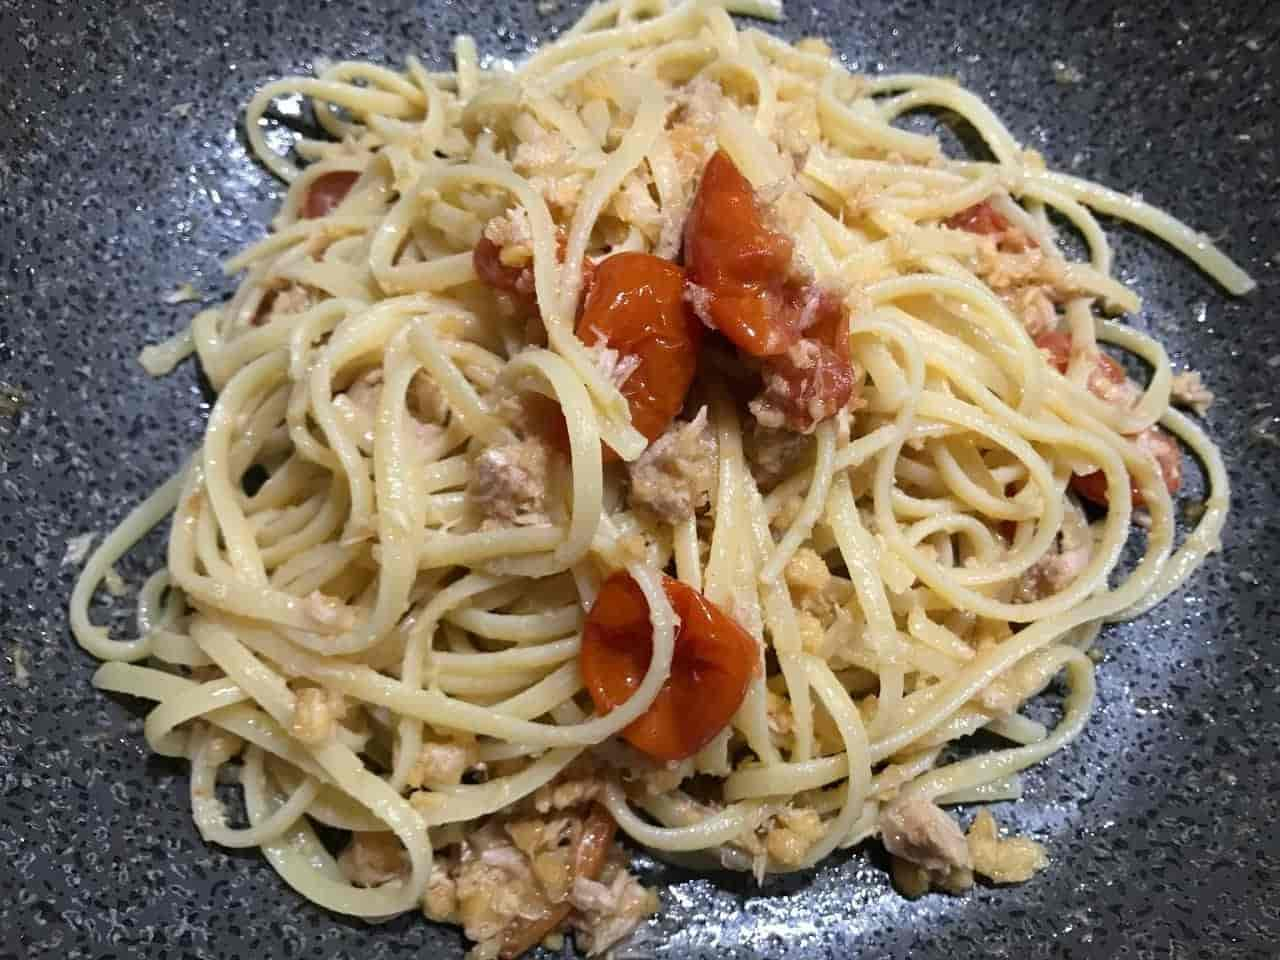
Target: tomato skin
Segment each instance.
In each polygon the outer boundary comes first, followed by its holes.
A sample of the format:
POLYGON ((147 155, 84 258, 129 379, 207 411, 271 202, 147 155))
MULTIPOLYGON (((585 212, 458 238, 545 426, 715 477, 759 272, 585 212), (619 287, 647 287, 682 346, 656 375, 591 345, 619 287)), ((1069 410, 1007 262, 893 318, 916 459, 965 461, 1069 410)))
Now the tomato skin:
POLYGON ((801 289, 785 282, 793 251, 792 241, 766 226, 753 188, 722 149, 708 161, 684 228, 684 255, 690 281, 709 292, 708 310, 712 324, 744 352, 757 357, 779 355, 800 337, 801 289))
POLYGON ((1035 344, 1046 356, 1047 362, 1061 373, 1065 374, 1068 368, 1072 346, 1072 338, 1070 334, 1063 331, 1052 330, 1041 334, 1034 339, 1035 344))
POLYGON ((984 200, 959 212, 944 220, 947 227, 981 235, 998 235, 1009 229, 1011 223, 988 202, 984 200))
POLYGON ((814 319, 802 338, 784 354, 765 360, 766 393, 763 399, 782 412, 787 428, 807 434, 819 422, 832 416, 848 404, 854 393, 855 385, 849 350, 849 324, 843 305, 836 295, 814 287, 810 294, 814 299, 809 309, 814 319))
MULTIPOLYGON (((1069 483, 1070 488, 1084 499, 1101 506, 1107 506, 1109 501, 1105 474, 1101 471, 1093 471, 1087 474, 1073 474, 1069 483)), ((1131 495, 1134 507, 1140 506, 1142 499, 1135 485, 1131 481, 1131 495)))
POLYGON ((1008 253, 1021 253, 1034 249, 1038 244, 1022 230, 1013 226, 1009 220, 995 209, 988 200, 983 200, 943 220, 945 226, 994 239, 998 250, 1008 253))
POLYGON ((354 171, 331 171, 317 177, 309 186, 302 203, 302 217, 308 219, 326 216, 342 202, 360 175, 354 171))
MULTIPOLYGON (((593 804, 583 824, 574 855, 574 876, 594 880, 599 877, 617 829, 616 823, 605 807, 597 803, 593 804)), ((560 904, 547 907, 539 917, 518 917, 508 929, 504 931, 498 957, 502 960, 514 960, 535 947, 549 934, 561 927, 569 915, 572 906, 566 901, 560 904)))
MULTIPOLYGON (((1171 495, 1176 493, 1181 485, 1181 455, 1176 442, 1168 433, 1153 425, 1132 438, 1138 445, 1152 454, 1156 460, 1166 487, 1171 495)), ((1090 371, 1088 383, 1090 391, 1101 399, 1110 402, 1117 394, 1116 388, 1127 382, 1127 375, 1119 361, 1098 350, 1094 368, 1090 371)), ((1048 362, 1064 373, 1068 367, 1073 341, 1068 332, 1050 331, 1036 338, 1035 343, 1047 356, 1048 362)), ((1083 498, 1101 506, 1108 505, 1106 475, 1100 471, 1093 471, 1087 474, 1074 474, 1070 481, 1070 488, 1083 498)), ((1131 497, 1134 508, 1143 506, 1146 502, 1136 484, 1131 481, 1131 497)))
MULTIPOLYGON (((532 263, 519 267, 507 265, 500 260, 501 248, 489 238, 482 235, 473 250, 473 267, 481 281, 494 288, 510 293, 531 312, 538 315, 539 305, 537 300, 535 276, 532 263)), ((594 281, 594 264, 584 256, 582 263, 582 296, 587 295, 594 281)), ((563 262, 568 239, 562 229, 557 231, 557 250, 559 260, 563 262)))
MULTIPOLYGON (((1170 495, 1176 494, 1180 488, 1182 479, 1181 454, 1175 439, 1158 426, 1152 426, 1135 436, 1133 441, 1155 458, 1165 485, 1170 495)), ((1076 474, 1071 477, 1070 487, 1083 498, 1102 506, 1108 505, 1107 489, 1105 474, 1099 470, 1084 475, 1076 474)), ((1139 508, 1146 504, 1135 480, 1131 479, 1131 501, 1134 508, 1139 508)))
POLYGON ((473 250, 473 266, 480 279, 489 286, 511 293, 526 302, 536 306, 536 295, 534 287, 534 276, 531 268, 510 266, 500 261, 500 247, 487 237, 482 236, 473 250))
MULTIPOLYGON (((758 643, 726 613, 688 585, 664 575, 663 588, 679 620, 670 675, 650 708, 622 732, 625 739, 639 750, 659 760, 676 761, 692 756, 729 723, 742 701, 758 661, 758 643)), ((585 684, 599 712, 606 714, 626 702, 642 682, 652 655, 652 636, 647 600, 630 574, 618 571, 604 582, 584 626, 579 662, 585 684)))
POLYGON ((839 295, 792 275, 793 242, 767 225, 755 191, 725 152, 719 150, 707 163, 685 227, 684 251, 690 282, 699 288, 702 317, 745 353, 765 360, 762 371, 766 383, 761 405, 780 414, 786 427, 804 433, 848 404, 856 388, 849 356, 847 311, 839 295))
POLYGON ((639 364, 619 387, 628 401, 633 426, 651 442, 663 433, 682 408, 696 370, 704 328, 683 299, 684 271, 676 264, 648 254, 626 252, 612 255, 598 263, 575 332, 588 347, 602 342, 622 356, 638 357, 639 364))
MULTIPOLYGON (((1110 402, 1114 391, 1108 388, 1125 383, 1127 376, 1122 365, 1109 355, 1099 350, 1094 355, 1094 367, 1089 376, 1089 390, 1100 398, 1110 402)), ((1035 344, 1046 356, 1047 361, 1061 373, 1065 374, 1069 366, 1073 345, 1072 337, 1069 332, 1053 330, 1041 334, 1035 338, 1035 344)))
MULTIPOLYGON (((619 388, 629 405, 633 426, 651 442, 662 434, 682 408, 696 371, 704 328, 683 300, 684 272, 677 264, 645 254, 627 252, 610 256, 583 273, 586 290, 575 333, 589 347, 601 342, 623 356, 639 357, 639 363, 619 388)), ((528 406, 545 442, 564 453, 569 451, 568 433, 562 412, 554 402, 539 396, 528 406)), ((605 461, 617 461, 617 454, 605 446, 605 461)))

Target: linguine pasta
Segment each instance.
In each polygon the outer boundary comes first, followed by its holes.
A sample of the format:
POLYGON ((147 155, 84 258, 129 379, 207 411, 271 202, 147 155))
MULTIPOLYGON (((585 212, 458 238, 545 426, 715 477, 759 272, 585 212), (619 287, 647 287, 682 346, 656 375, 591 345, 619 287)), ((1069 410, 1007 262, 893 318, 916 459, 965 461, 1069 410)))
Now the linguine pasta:
MULTIPOLYGON (((1114 319, 1139 308, 1139 296, 1111 274, 1112 252, 1095 215, 1119 217, 1160 237, 1238 295, 1253 283, 1203 236, 1141 201, 1045 168, 975 95, 940 77, 848 74, 820 40, 789 44, 729 16, 778 14, 767 4, 609 0, 513 70, 482 65, 470 38, 458 38, 453 72, 348 62, 265 85, 247 107, 246 130, 258 158, 290 186, 271 233, 226 264, 243 278, 235 295, 141 358, 158 375, 194 351, 218 395, 203 440, 181 471, 133 511, 91 556, 70 601, 76 640, 101 661, 95 686, 155 702, 144 729, 152 750, 191 762, 191 808, 204 838, 229 847, 258 847, 289 885, 327 910, 374 919, 414 909, 465 927, 480 956, 512 956, 570 926, 592 952, 623 938, 655 907, 610 839, 616 829, 656 854, 695 867, 773 873, 807 869, 835 850, 881 836, 904 892, 1024 879, 1045 862, 1038 844, 999 837, 981 816, 966 837, 940 805, 1019 798, 1021 771, 1061 749, 1083 729, 1095 691, 1090 647, 1102 623, 1140 615, 1178 587, 1218 545, 1229 502, 1222 458, 1193 418, 1170 406, 1184 386, 1158 342, 1114 319), (712 155, 728 158, 794 249, 793 269, 844 312, 852 390, 835 411, 793 430, 742 393, 773 368, 719 338, 704 340, 683 410, 660 440, 643 432, 628 391, 641 361, 579 325, 612 256, 631 251, 692 267, 687 222, 712 155), (691 587, 749 638, 737 708, 676 760, 636 734, 686 667, 683 638, 693 629, 666 577, 691 587), (597 596, 620 576, 646 611, 643 655, 623 699, 603 710, 585 664, 597 596), (141 589, 135 638, 115 639, 88 618, 91 597, 120 556, 171 514, 167 565, 141 589), (937 140, 892 123, 916 109, 953 110, 980 134, 991 160, 950 159, 937 140), (323 134, 276 154, 263 134, 276 99, 301 95, 323 134), (1208 494, 1194 531, 1175 538, 1177 443, 1204 465, 1208 494), (1036 722, 1022 707, 1059 676, 1068 691, 1056 726, 1036 722), (1103 344, 1139 358, 1152 372, 1139 387, 1099 350, 1103 344), (215 788, 234 769, 243 792, 244 820, 229 816, 215 788), (1089 258, 1069 261, 1055 239, 1062 220, 1084 237, 1089 258), (950 746, 983 729, 1005 745, 955 758, 950 746), (1137 520, 1146 527, 1136 565, 1117 566, 1137 520), (325 848, 313 824, 352 833, 341 852, 325 848), (537 429, 539 418, 564 424, 558 445, 537 429), (499 290, 485 270, 521 280, 499 290)), ((689 284, 683 298, 706 321, 705 288, 689 284)))

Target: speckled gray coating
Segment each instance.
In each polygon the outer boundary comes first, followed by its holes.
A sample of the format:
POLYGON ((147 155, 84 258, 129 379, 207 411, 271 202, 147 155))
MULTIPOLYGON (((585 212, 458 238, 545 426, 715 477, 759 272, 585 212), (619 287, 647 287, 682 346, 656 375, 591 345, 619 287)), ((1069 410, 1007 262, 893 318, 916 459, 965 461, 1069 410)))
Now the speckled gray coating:
MULTIPOLYGON (((461 939, 411 916, 375 927, 325 914, 288 891, 257 854, 206 848, 189 822, 184 768, 148 755, 140 734, 140 705, 95 694, 87 684, 93 665, 70 639, 63 610, 75 570, 62 562, 67 537, 108 527, 165 475, 197 439, 209 405, 192 364, 156 383, 134 361, 139 346, 177 330, 197 307, 163 305, 161 297, 188 280, 214 300, 231 291, 218 261, 263 232, 280 190, 246 155, 236 116, 255 86, 324 56, 396 61, 409 52, 440 65, 455 31, 474 32, 483 51, 516 58, 573 20, 568 8, 540 16, 530 2, 509 13, 479 2, 132 3, 0 0, 0 378, 22 386, 31 403, 0 430, 0 957, 91 957, 460 956, 461 939), (15 685, 14 656, 25 659, 31 682, 15 685)), ((1179 594, 1139 622, 1107 630, 1097 713, 1081 741, 1029 776, 1026 802, 998 813, 1047 842, 1053 866, 1025 886, 905 903, 894 895, 882 868, 859 855, 838 857, 812 875, 755 886, 741 877, 695 877, 649 864, 645 872, 663 889, 663 914, 640 939, 663 956, 808 957, 1276 957, 1280 951, 1280 660, 1279 529, 1280 343, 1273 306, 1280 289, 1280 167, 1277 163, 1280 3, 949 3, 832 3, 794 5, 785 34, 824 33, 856 68, 948 72, 989 97, 1013 130, 1057 166, 1145 196, 1224 240, 1262 287, 1235 303, 1156 242, 1123 229, 1116 234, 1119 272, 1147 298, 1136 324, 1159 335, 1177 362, 1202 369, 1219 397, 1207 422, 1227 452, 1237 503, 1223 551, 1179 594), (1055 60, 1081 72, 1077 83, 1055 81, 1055 60)), ((132 589, 163 553, 157 535, 122 566, 132 589)), ((129 598, 102 603, 99 615, 126 629, 129 598)))

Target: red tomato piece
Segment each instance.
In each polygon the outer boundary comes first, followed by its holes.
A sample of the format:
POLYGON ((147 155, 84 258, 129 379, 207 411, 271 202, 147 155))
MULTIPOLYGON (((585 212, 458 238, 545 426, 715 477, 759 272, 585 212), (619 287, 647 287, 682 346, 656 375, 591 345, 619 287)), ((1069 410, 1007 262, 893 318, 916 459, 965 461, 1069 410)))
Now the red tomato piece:
MULTIPOLYGON (((1114 402, 1117 392, 1114 388, 1126 382, 1127 375, 1122 365, 1109 355, 1099 350, 1094 357, 1094 367, 1090 372, 1088 383, 1090 391, 1105 401, 1114 402)), ((1072 348, 1072 337, 1068 332, 1055 330, 1043 333, 1035 338, 1035 344, 1046 356, 1047 361, 1061 373, 1065 373, 1069 365, 1072 348)))
MULTIPOLYGON (((574 876, 595 880, 600 875, 617 828, 616 822, 605 808, 599 804, 593 804, 580 832, 574 856, 574 876)), ((546 905, 541 914, 535 917, 517 917, 503 933, 499 956, 500 960, 514 960, 535 947, 548 935, 563 925, 570 912, 570 905, 567 901, 556 905, 546 905)))
POLYGON ((633 426, 651 442, 662 434, 681 410, 696 371, 703 327, 683 299, 684 271, 675 263, 647 254, 627 252, 613 255, 598 263, 575 332, 587 347, 600 343, 618 352, 621 363, 635 357, 638 364, 619 387, 629 404, 633 426))
POLYGON ((795 432, 806 433, 812 431, 816 424, 833 416, 849 402, 853 392, 853 373, 849 363, 840 359, 834 350, 816 341, 805 339, 786 354, 769 362, 764 400, 782 413, 786 427, 795 432))
POLYGON ((302 217, 308 219, 322 217, 327 215, 343 201, 360 175, 354 171, 333 171, 319 176, 310 185, 302 203, 302 217))
MULTIPOLYGON (((1155 425, 1135 436, 1135 441, 1154 456, 1160 468, 1163 480, 1170 494, 1175 494, 1181 486, 1181 455, 1176 442, 1168 433, 1155 425)), ((1098 351, 1088 381, 1090 392, 1110 403, 1123 394, 1115 388, 1127 383, 1127 375, 1122 365, 1106 353, 1098 351)), ((1035 338, 1036 345, 1047 354, 1047 360, 1061 372, 1065 372, 1069 363, 1073 340, 1068 332, 1050 331, 1035 338)), ((1069 486, 1083 498, 1103 506, 1108 503, 1105 475, 1100 471, 1093 471, 1087 474, 1074 474, 1069 486)), ((1135 483, 1130 485, 1133 507, 1143 506, 1145 502, 1135 483)))
MULTIPOLYGON (((620 361, 632 356, 639 362, 619 388, 629 404, 633 424, 650 442, 660 436, 682 408, 696 370, 698 351, 705 330, 683 300, 684 273, 678 265, 644 253, 617 253, 584 271, 585 295, 576 328, 577 335, 588 347, 600 343, 618 352, 620 361)), ((538 395, 526 399, 526 409, 545 442, 564 453, 569 451, 568 433, 562 412, 552 401, 538 395)), ((605 447, 606 460, 615 460, 617 455, 605 447)))
MULTIPOLYGON (((535 313, 538 309, 534 271, 531 263, 521 267, 506 265, 500 258, 501 248, 487 237, 482 236, 473 250, 473 266, 480 279, 489 286, 510 293, 535 313)), ((593 284, 595 265, 584 257, 582 267, 582 295, 586 295, 593 284)), ((557 232, 558 257, 563 262, 567 241, 566 234, 561 230, 557 232)))
POLYGON ((841 299, 834 293, 814 286, 810 288, 811 301, 806 306, 811 312, 812 319, 805 327, 805 336, 831 347, 843 358, 847 360, 849 356, 849 319, 841 299))
POLYGON ((690 281, 706 291, 708 320, 745 353, 755 356, 780 355, 799 338, 804 290, 785 282, 794 247, 789 239, 766 226, 754 189, 725 152, 717 151, 706 165, 684 229, 684 255, 690 281))
POLYGON ((748 355, 765 358, 763 405, 778 412, 789 429, 806 432, 847 405, 856 386, 848 349, 848 316, 842 300, 832 292, 791 276, 792 241, 767 225, 755 191, 725 152, 718 150, 706 166, 685 227, 684 249, 690 282, 698 288, 695 296, 704 319, 748 355))
POLYGON ((809 432, 817 423, 834 415, 851 400, 854 390, 854 376, 849 356, 848 321, 841 303, 835 295, 813 289, 818 302, 814 310, 818 318, 807 330, 808 335, 795 343, 783 355, 766 359, 764 369, 765 387, 762 402, 782 413, 787 428, 799 432, 809 432))
MULTIPOLYGON (((1167 490, 1172 496, 1180 489, 1182 477, 1181 456, 1176 440, 1160 427, 1152 426, 1135 436, 1135 442, 1154 457, 1167 490)), ((1076 474, 1071 478, 1070 487, 1083 498, 1103 506, 1108 504, 1107 490, 1105 474, 1099 470, 1084 475, 1076 474)), ((1144 506, 1146 502, 1135 481, 1131 480, 1131 491, 1132 505, 1136 508, 1144 506)))
MULTIPOLYGON (((679 620, 670 675, 650 708, 624 730, 623 735, 636 749, 663 761, 678 761, 694 754, 727 725, 742 702, 758 659, 757 643, 738 623, 698 592, 682 582, 664 576, 663 588, 679 620)), ((605 581, 588 616, 583 632, 580 665, 585 684, 598 710, 605 714, 625 703, 642 682, 652 655, 652 635, 648 604, 631 575, 619 571, 605 581)))
POLYGON ((482 236, 473 250, 473 266, 480 279, 489 286, 511 293, 519 298, 536 306, 536 298, 533 269, 529 266, 517 267, 504 264, 500 258, 501 248, 491 240, 482 236))
POLYGON ((1069 365, 1072 342, 1071 334, 1063 331, 1052 330, 1041 334, 1034 339, 1035 344, 1046 356, 1047 361, 1061 373, 1065 373, 1069 365))
POLYGON ((1011 223, 988 202, 984 200, 957 213, 943 221, 947 227, 981 235, 998 235, 1009 229, 1011 223))
MULTIPOLYGON (((1098 505, 1105 506, 1109 504, 1105 475, 1100 471, 1094 471, 1087 474, 1073 474, 1069 483, 1070 488, 1083 498, 1098 505)), ((1131 496, 1135 507, 1141 505, 1141 496, 1136 487, 1131 482, 1131 496)))
POLYGON ((998 249, 1004 252, 1017 253, 1033 249, 1037 244, 1023 231, 1013 226, 1007 218, 996 210, 988 201, 984 200, 942 221, 948 227, 995 238, 998 249))

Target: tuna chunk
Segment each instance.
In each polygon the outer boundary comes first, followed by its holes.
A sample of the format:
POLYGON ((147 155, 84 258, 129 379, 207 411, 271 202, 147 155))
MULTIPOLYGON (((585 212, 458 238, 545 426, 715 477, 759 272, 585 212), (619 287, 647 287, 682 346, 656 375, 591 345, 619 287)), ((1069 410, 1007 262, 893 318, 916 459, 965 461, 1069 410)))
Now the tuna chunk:
POLYGON ((715 436, 709 428, 706 411, 704 407, 691 422, 675 421, 629 468, 631 480, 630 503, 650 511, 663 521, 673 524, 692 517, 695 511, 708 503, 717 472, 717 448, 715 436))

